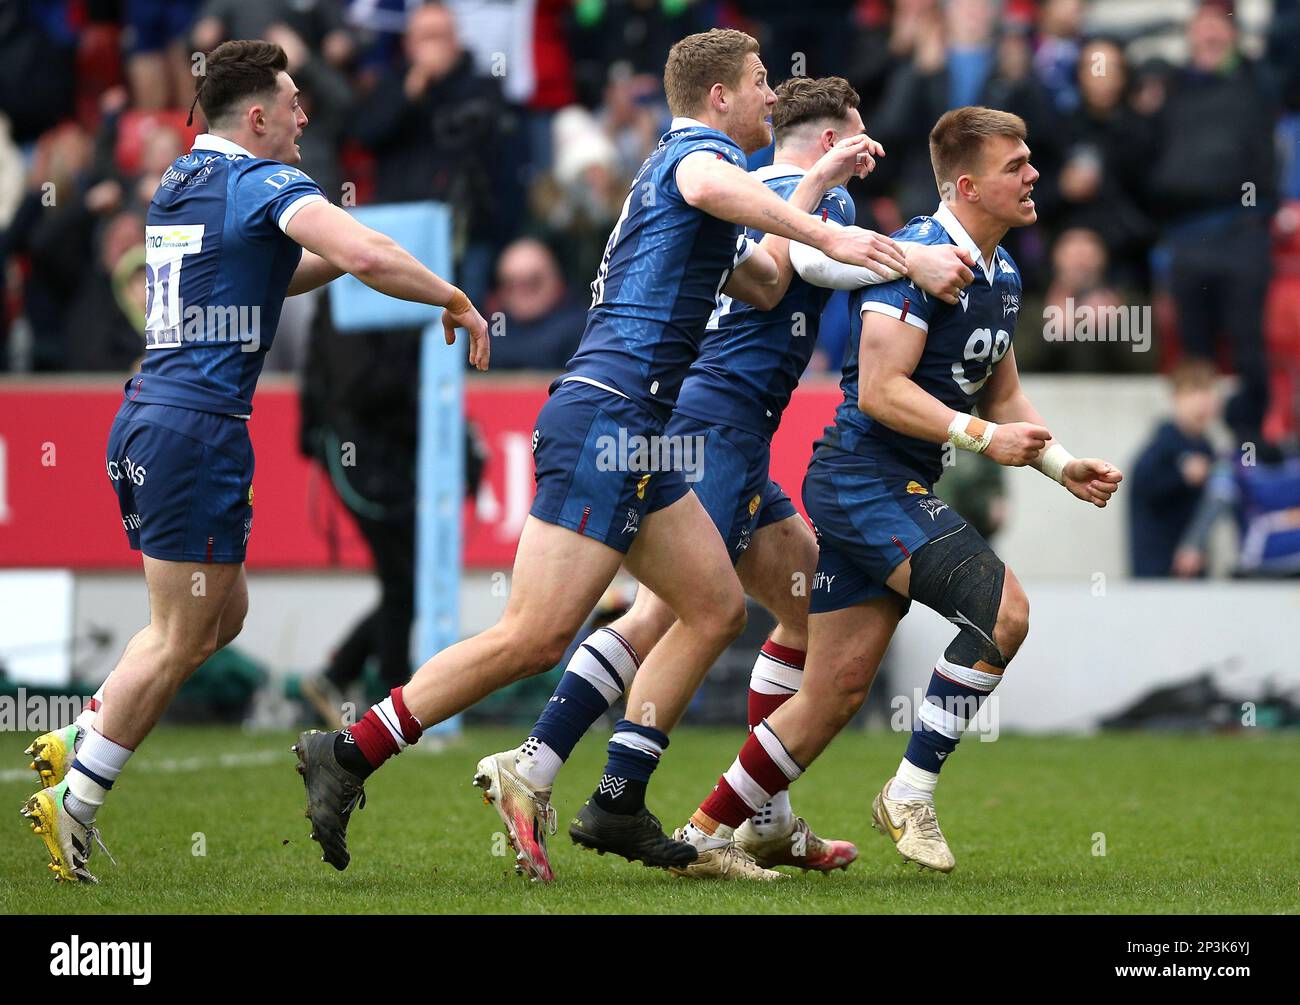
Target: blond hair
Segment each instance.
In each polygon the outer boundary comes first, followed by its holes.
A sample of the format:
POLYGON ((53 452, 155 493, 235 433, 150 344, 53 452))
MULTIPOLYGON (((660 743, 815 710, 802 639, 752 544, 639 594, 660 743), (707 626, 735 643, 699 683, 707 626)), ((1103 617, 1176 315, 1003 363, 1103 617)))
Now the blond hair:
POLYGON ((759 43, 751 36, 735 29, 713 29, 706 32, 690 35, 678 41, 670 50, 664 72, 664 88, 669 108, 674 116, 692 116, 701 110, 713 85, 721 82, 730 89, 738 86, 745 55, 759 53, 759 43))

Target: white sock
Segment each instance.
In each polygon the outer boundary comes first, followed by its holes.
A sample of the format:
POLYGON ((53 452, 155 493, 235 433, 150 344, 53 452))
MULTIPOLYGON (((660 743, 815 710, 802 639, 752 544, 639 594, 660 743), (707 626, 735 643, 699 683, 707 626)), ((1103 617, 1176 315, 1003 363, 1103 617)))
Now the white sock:
POLYGON ((889 787, 888 798, 904 801, 933 801, 933 795, 939 779, 939 774, 919 768, 904 758, 901 762, 895 776, 889 787))
POLYGON ((696 826, 692 821, 688 821, 683 832, 683 840, 701 850, 709 850, 725 846, 731 842, 734 833, 733 828, 720 824, 714 834, 710 835, 696 826))
POLYGON ((63 807, 77 819, 87 825, 93 823, 96 813, 133 751, 105 737, 96 729, 92 728, 86 734, 67 777, 68 784, 63 807))
POLYGON ((787 834, 792 828, 794 820, 787 789, 779 792, 760 809, 751 819, 751 825, 760 837, 780 836, 787 834))
POLYGON ((515 760, 515 766, 520 776, 537 788, 546 788, 551 787, 564 762, 557 752, 544 742, 530 736, 520 748, 515 760))

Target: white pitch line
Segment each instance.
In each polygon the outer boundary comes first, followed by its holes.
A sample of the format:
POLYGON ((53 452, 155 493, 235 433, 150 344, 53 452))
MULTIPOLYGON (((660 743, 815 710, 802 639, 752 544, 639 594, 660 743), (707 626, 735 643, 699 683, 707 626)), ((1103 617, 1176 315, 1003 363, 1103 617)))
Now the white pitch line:
MULTIPOLYGON (((294 763, 287 746, 284 751, 270 750, 222 754, 215 757, 194 757, 177 759, 145 760, 131 765, 132 774, 159 773, 187 773, 219 768, 233 768, 263 766, 279 762, 288 765, 294 763)), ((0 770, 0 783, 5 783, 34 780, 34 773, 30 768, 0 770)))

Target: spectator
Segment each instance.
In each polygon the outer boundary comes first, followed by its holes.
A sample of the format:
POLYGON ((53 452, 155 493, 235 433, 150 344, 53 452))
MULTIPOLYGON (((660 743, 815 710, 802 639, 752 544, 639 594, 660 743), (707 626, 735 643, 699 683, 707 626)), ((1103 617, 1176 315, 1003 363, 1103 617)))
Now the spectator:
POLYGON ((1208 542, 1214 525, 1224 516, 1232 515, 1238 531, 1238 552, 1233 571, 1234 577, 1300 577, 1300 460, 1300 456, 1287 456, 1271 445, 1260 444, 1255 452, 1245 449, 1223 458, 1214 468, 1200 503, 1174 555, 1174 572, 1181 577, 1194 577, 1204 574, 1208 542))
POLYGON ((92 180, 92 139, 76 124, 69 122, 44 134, 37 144, 27 176, 27 190, 7 230, 0 234, 0 261, 15 255, 26 255, 31 267, 22 291, 24 311, 34 333, 30 366, 37 371, 65 369, 67 311, 86 276, 85 263, 94 257, 95 210, 86 203, 92 180))
POLYGON ((500 337, 492 339, 492 364, 494 369, 524 369, 561 370, 577 347, 585 326, 585 309, 569 296, 557 261, 548 248, 537 239, 523 238, 509 245, 502 254, 497 269, 497 288, 495 292, 490 327, 494 334, 499 333, 495 311, 501 312, 500 337))
POLYGON ((1042 187, 1051 192, 1053 222, 1059 229, 1085 228, 1099 234, 1119 279, 1124 286, 1146 288, 1146 256, 1155 236, 1154 224, 1136 197, 1142 186, 1142 174, 1154 156, 1144 139, 1148 130, 1126 103, 1128 74, 1123 52, 1117 43, 1107 39, 1093 39, 1082 48, 1076 67, 1080 101, 1078 109, 1064 117, 1062 127, 1062 166, 1053 178, 1044 178, 1042 187))
POLYGON ((1047 0, 1042 6, 1038 27, 1039 37, 1033 59, 1035 75, 1052 97, 1054 106, 1061 113, 1072 113, 1079 107, 1080 95, 1076 70, 1081 50, 1080 40, 1083 9, 1082 0, 1047 0))
POLYGON ((378 201, 396 202, 434 199, 450 205, 455 213, 458 283, 471 299, 479 299, 486 291, 491 260, 521 216, 521 199, 505 152, 510 141, 498 79, 476 75, 470 56, 462 49, 451 13, 441 3, 422 6, 411 14, 403 44, 405 63, 383 77, 354 115, 353 136, 376 155, 375 197, 378 201))
POLYGON ((1157 153, 1147 178, 1146 195, 1163 220, 1162 239, 1170 256, 1168 286, 1176 306, 1181 343, 1187 354, 1214 361, 1219 338, 1223 336, 1241 387, 1227 405, 1226 420, 1240 441, 1257 441, 1270 398, 1263 345, 1263 310, 1271 272, 1269 223, 1276 200, 1276 168, 1273 138, 1279 110, 1273 91, 1260 68, 1238 50, 1230 3, 1202 2, 1187 27, 1191 63, 1173 75, 1162 106, 1150 122, 1157 153))
POLYGON ((531 201, 534 214, 543 225, 560 256, 565 274, 587 281, 593 276, 600 261, 610 232, 625 200, 631 179, 620 174, 616 147, 592 115, 580 107, 576 106, 560 111, 553 119, 556 156, 549 173, 533 186, 531 201))
POLYGON ((1103 320, 1114 315, 1106 309, 1124 307, 1125 296, 1110 282, 1107 249, 1096 232, 1083 228, 1073 228, 1062 233, 1053 246, 1051 256, 1052 278, 1045 297, 1045 308, 1062 321, 1058 331, 1060 338, 1045 338, 1042 347, 1026 346, 1025 359, 1054 370, 1081 371, 1121 371, 1134 369, 1135 347, 1150 349, 1151 330, 1125 331, 1131 341, 1118 341, 1120 333, 1103 326, 1103 320), (1147 342, 1138 341, 1144 335, 1147 342))
POLYGON ((145 111, 188 106, 194 98, 195 80, 187 40, 202 0, 126 0, 125 9, 126 32, 123 41, 127 52, 126 69, 134 107, 145 111))
MULTIPOLYGON (((1194 517, 1214 462, 1214 449, 1206 434, 1219 411, 1214 368, 1204 361, 1192 359, 1179 364, 1170 376, 1174 414, 1158 426, 1134 464, 1129 511, 1130 555, 1134 577, 1167 577, 1175 574, 1175 554, 1194 517)), ((1192 574, 1185 562, 1178 574, 1192 574)))
POLYGON ((66 365, 70 370, 111 372, 125 376, 135 369, 143 355, 146 305, 144 217, 141 213, 127 211, 114 216, 105 228, 98 257, 89 275, 78 291, 69 313, 66 365))
POLYGON ((228 39, 268 38, 266 33, 274 26, 284 26, 304 40, 307 46, 334 67, 344 67, 356 53, 355 40, 344 22, 342 12, 336 0, 259 0, 255 4, 242 0, 205 0, 193 29, 192 40, 197 49, 207 52, 228 39))
POLYGON ((8 116, 14 140, 21 145, 29 143, 72 113, 75 88, 74 47, 50 37, 34 17, 29 3, 9 1, 0 4, 0 112, 8 116))

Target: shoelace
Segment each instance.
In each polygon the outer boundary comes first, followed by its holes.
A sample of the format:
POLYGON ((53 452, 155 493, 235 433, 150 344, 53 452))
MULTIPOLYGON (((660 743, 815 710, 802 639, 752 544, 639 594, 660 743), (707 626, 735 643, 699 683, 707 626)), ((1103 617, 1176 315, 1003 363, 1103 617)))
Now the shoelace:
POLYGON ((89 831, 89 836, 104 853, 116 868, 118 864, 114 857, 103 841, 98 828, 92 827, 89 831))
POLYGON ((916 826, 922 837, 942 840, 942 835, 937 822, 937 818, 933 804, 925 802, 918 804, 920 808, 916 812, 916 826))
MULTIPOLYGON (((363 809, 366 803, 366 798, 363 786, 356 786, 355 792, 353 792, 344 804, 340 811, 340 816, 348 816, 355 809, 363 809)), ((347 794, 347 783, 343 783, 345 784, 344 793, 346 797, 347 794)))
POLYGON ((556 809, 547 801, 534 797, 534 802, 543 821, 548 834, 555 835, 558 830, 558 819, 556 809))
POLYGON ((723 848, 723 873, 726 874, 730 872, 733 866, 746 863, 758 868, 756 859, 733 841, 731 841, 723 848))

